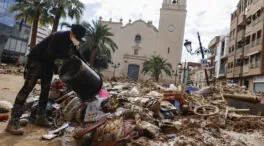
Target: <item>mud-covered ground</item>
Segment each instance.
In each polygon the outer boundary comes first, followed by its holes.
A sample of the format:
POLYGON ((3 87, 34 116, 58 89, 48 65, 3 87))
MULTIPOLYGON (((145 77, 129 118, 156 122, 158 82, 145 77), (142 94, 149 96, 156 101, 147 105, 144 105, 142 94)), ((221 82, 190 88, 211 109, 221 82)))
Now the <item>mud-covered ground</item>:
MULTIPOLYGON (((264 122, 259 119, 227 119, 223 118, 224 114, 220 112, 220 114, 216 116, 211 117, 189 116, 179 116, 174 119, 181 121, 182 125, 180 129, 176 132, 176 138, 171 142, 175 145, 185 146, 186 145, 196 146, 197 145, 201 146, 205 145, 234 146, 264 146, 264 122)), ((51 141, 45 141, 41 140, 41 136, 47 133, 47 129, 43 128, 30 124, 24 127, 25 133, 23 136, 14 136, 7 133, 4 130, 6 126, 7 122, 0 122, 0 146, 46 146, 44 145, 56 146, 61 145, 60 137, 51 141)), ((13 103, 16 95, 20 89, 23 85, 24 80, 22 75, 8 74, 0 74, 0 100, 5 100, 13 103)), ((143 144, 146 139, 141 139, 142 141, 139 140, 138 143, 143 144)), ((163 144, 159 143, 159 145, 169 145, 165 141, 163 144)), ((154 139, 152 143, 154 145, 158 144, 154 139)), ((159 138, 156 140, 160 140, 160 136, 159 138)))
MULTIPOLYGON (((25 134, 22 136, 14 136, 7 133, 4 130, 7 124, 7 122, 0 122, 0 146, 44 146, 48 145, 52 146, 56 146, 60 145, 60 141, 59 140, 49 141, 42 141, 40 140, 42 135, 46 133, 48 131, 44 128, 43 128, 33 125, 30 124, 25 127, 24 128, 25 134)), ((13 103, 15 99, 16 95, 22 86, 23 86, 24 80, 22 75, 16 75, 0 74, 0 100, 4 100, 13 103)))

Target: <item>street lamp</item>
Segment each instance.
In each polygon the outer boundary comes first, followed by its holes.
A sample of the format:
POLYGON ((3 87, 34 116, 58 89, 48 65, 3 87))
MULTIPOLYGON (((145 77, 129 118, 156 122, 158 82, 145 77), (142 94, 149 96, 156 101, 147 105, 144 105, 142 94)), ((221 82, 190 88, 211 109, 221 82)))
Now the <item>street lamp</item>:
POLYGON ((181 79, 182 69, 182 64, 180 63, 178 63, 178 67, 179 79, 180 84, 181 83, 181 79))
MULTIPOLYGON (((197 55, 201 54, 202 56, 202 62, 203 64, 205 59, 204 55, 207 54, 209 54, 211 52, 210 49, 205 49, 207 48, 202 47, 202 45, 199 32, 197 33, 199 42, 199 48, 193 52, 192 53, 192 48, 191 43, 192 45, 191 41, 187 40, 185 41, 184 45, 188 53, 190 53, 191 55, 195 55, 193 54, 197 55)), ((206 68, 204 69, 206 78, 207 86, 211 85, 209 83, 208 76, 206 68)))
POLYGON ((187 68, 186 67, 186 59, 184 65, 184 66, 183 68, 181 63, 178 64, 178 69, 180 72, 180 74, 182 70, 183 71, 182 82, 183 83, 185 83, 186 71, 187 70, 189 69, 187 68))
POLYGON ((172 70, 172 72, 175 77, 175 81, 174 85, 177 86, 176 84, 177 82, 178 70, 176 68, 176 71, 172 70))
POLYGON ((187 40, 186 39, 184 45, 186 48, 187 52, 191 53, 192 55, 192 46, 190 45, 192 45, 191 41, 187 40))
POLYGON ((120 63, 116 64, 115 65, 112 61, 112 67, 114 68, 113 77, 114 79, 115 77, 115 72, 118 67, 119 69, 120 63))

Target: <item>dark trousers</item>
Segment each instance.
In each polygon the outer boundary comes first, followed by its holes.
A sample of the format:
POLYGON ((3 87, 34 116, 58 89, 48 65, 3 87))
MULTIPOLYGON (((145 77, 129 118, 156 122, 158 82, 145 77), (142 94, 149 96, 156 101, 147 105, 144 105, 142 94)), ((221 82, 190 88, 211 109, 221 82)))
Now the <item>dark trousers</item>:
POLYGON ((11 115, 12 119, 17 121, 21 116, 23 113, 24 109, 24 105, 28 96, 35 86, 37 82, 38 79, 41 79, 41 92, 39 100, 39 107, 38 114, 45 114, 49 94, 51 79, 52 81, 53 69, 53 64, 49 63, 39 62, 41 61, 33 60, 29 59, 26 66, 26 73, 24 74, 25 80, 25 82, 22 88, 19 92, 15 100, 15 102, 11 115))

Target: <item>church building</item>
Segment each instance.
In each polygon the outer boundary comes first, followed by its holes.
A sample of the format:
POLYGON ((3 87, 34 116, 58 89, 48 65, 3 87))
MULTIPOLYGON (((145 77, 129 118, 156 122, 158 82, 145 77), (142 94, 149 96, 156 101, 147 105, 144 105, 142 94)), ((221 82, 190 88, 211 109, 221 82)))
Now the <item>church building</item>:
MULTIPOLYGON (((143 80, 148 78, 148 76, 144 76, 141 72, 143 67, 143 63, 155 53, 160 55, 167 60, 171 64, 174 71, 176 70, 177 64, 181 61, 183 41, 187 9, 186 11, 186 0, 163 0, 162 7, 160 10, 160 14, 159 27, 157 28, 153 25, 151 21, 146 22, 142 20, 137 20, 133 22, 131 20, 126 24, 123 25, 123 21, 121 18, 119 22, 115 22, 110 19, 109 21, 104 21, 101 16, 99 20, 102 24, 107 24, 111 28, 111 32, 115 35, 112 38, 117 45, 119 49, 112 53, 112 61, 114 65, 111 65, 106 71, 102 72, 104 76, 108 77, 112 77, 114 75, 118 77, 122 77, 121 76, 136 80, 143 80), (112 66, 116 65, 116 67, 112 66)), ((174 78, 162 76, 168 79, 172 80, 174 78)))

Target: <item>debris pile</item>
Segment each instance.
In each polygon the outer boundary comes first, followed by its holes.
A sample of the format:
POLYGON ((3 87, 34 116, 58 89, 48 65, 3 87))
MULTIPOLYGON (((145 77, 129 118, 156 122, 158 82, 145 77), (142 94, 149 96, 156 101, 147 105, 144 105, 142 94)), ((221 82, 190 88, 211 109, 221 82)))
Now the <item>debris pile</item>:
POLYGON ((6 101, 0 101, 0 121, 7 121, 9 119, 9 115, 8 112, 10 112, 13 106, 12 105, 12 104, 6 101))
MULTIPOLYGON (((237 91, 241 94, 238 88, 232 89, 227 87, 219 88, 213 88, 209 87, 199 90, 183 86, 175 87, 173 84, 168 87, 161 86, 151 81, 145 83, 123 82, 105 82, 103 88, 97 96, 87 101, 82 100, 76 93, 70 90, 57 79, 52 83, 50 98, 47 109, 50 118, 54 125, 53 130, 42 136, 42 139, 51 140, 57 137, 61 138, 62 145, 89 145, 104 146, 125 145, 148 146, 173 145, 185 146, 186 145, 239 145, 243 146, 250 145, 262 145, 264 142, 264 123, 261 115, 253 115, 247 114, 251 109, 237 109, 228 105, 225 99, 226 94, 230 94, 231 98, 235 95, 237 91), (196 92, 188 92, 191 90, 196 92)), ((37 108, 37 103, 39 96, 39 90, 34 90, 31 94, 27 102, 28 111, 21 117, 21 123, 26 123, 34 120, 34 115, 37 108)), ((251 93, 250 96, 256 96, 251 93)))
POLYGON ((4 64, 0 64, 0 74, 9 74, 22 75, 24 71, 24 70, 23 66, 19 67, 15 66, 11 66, 4 64))

